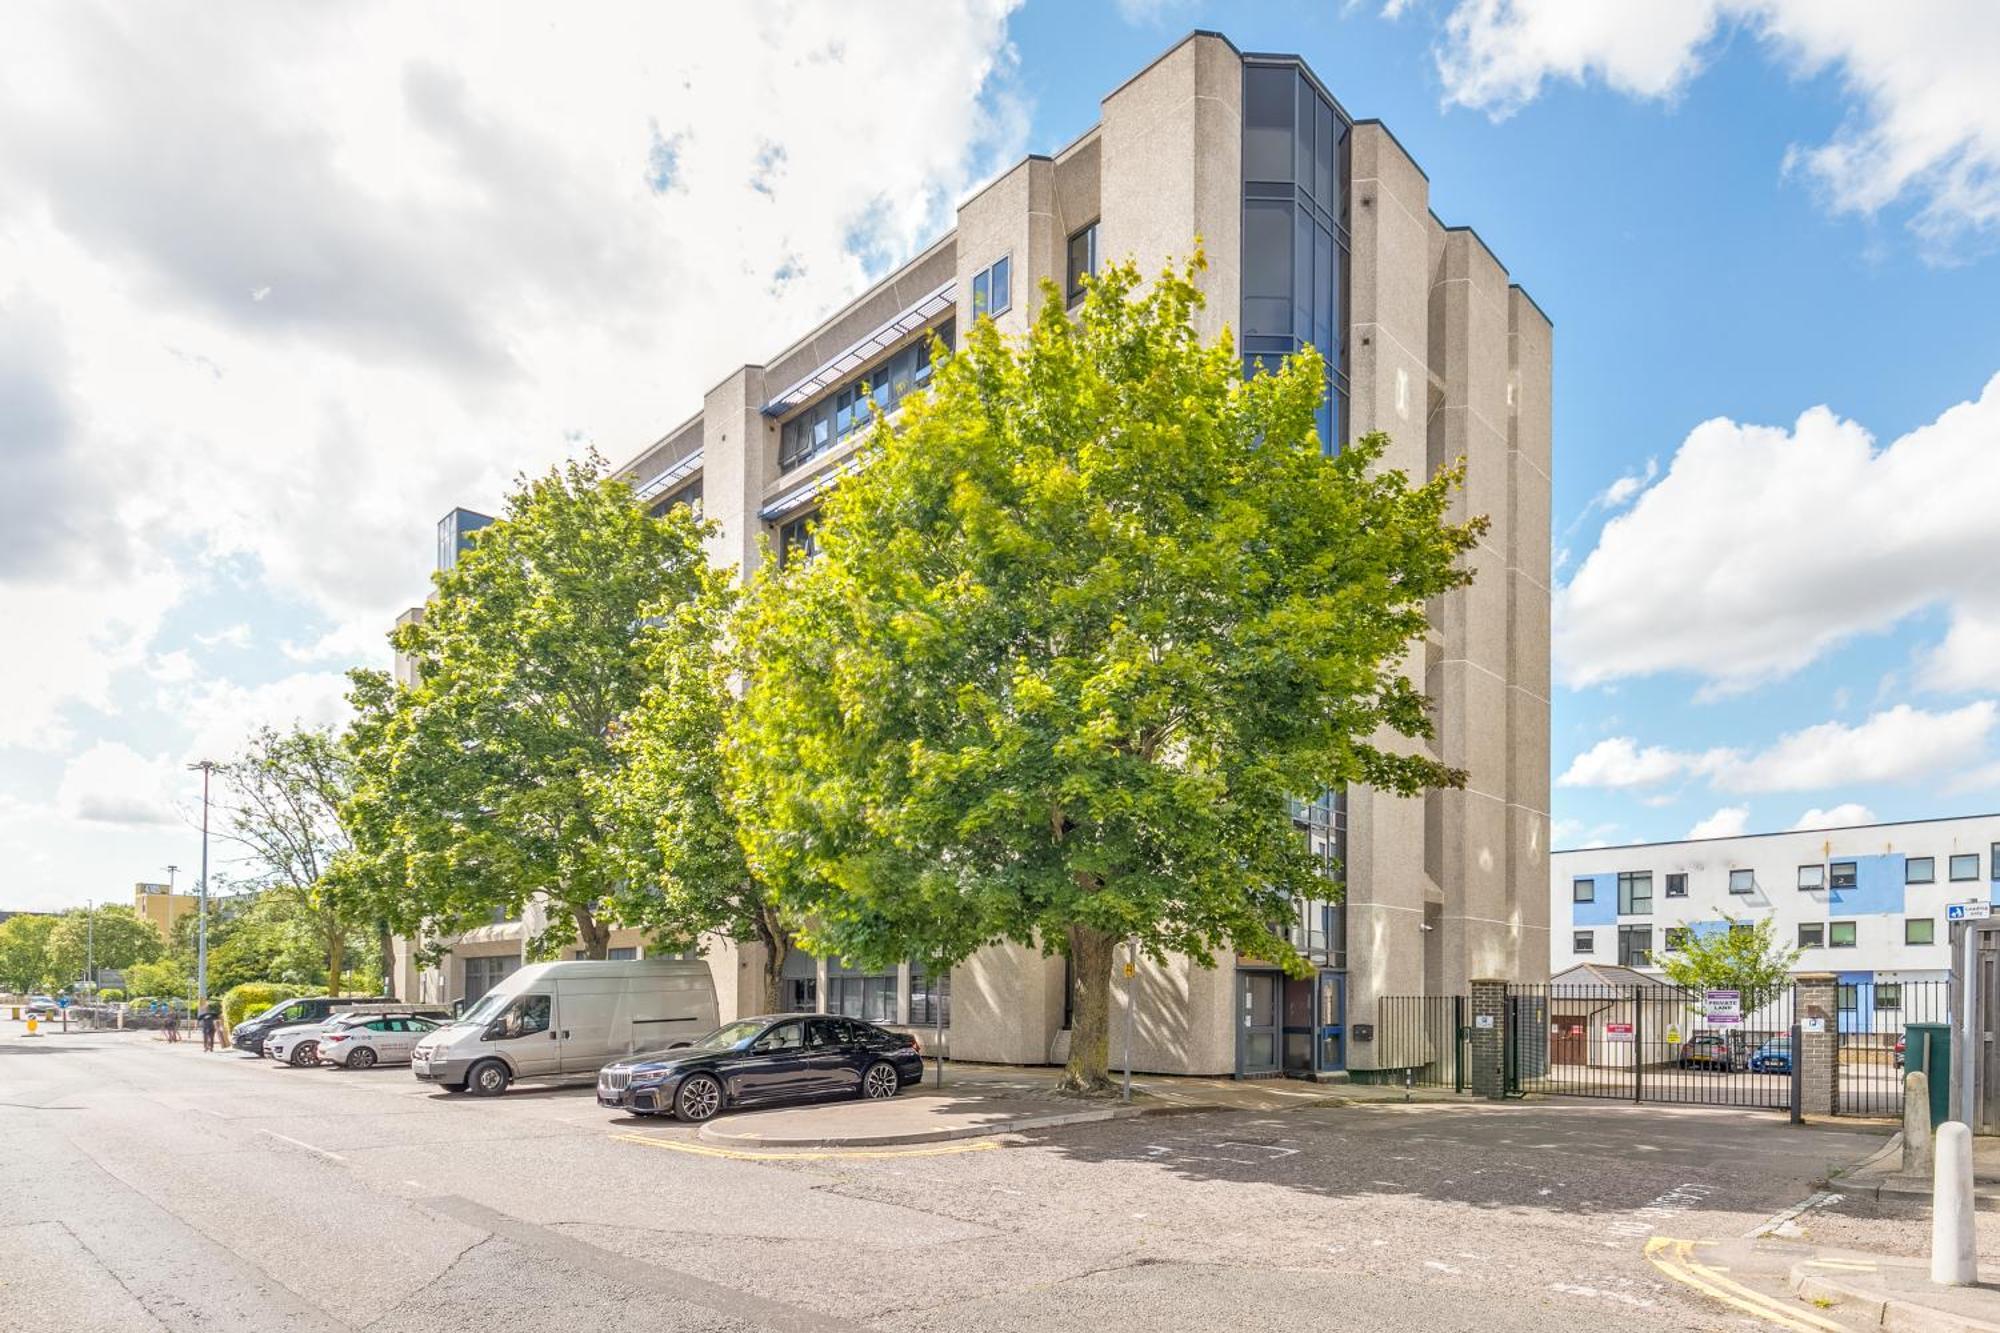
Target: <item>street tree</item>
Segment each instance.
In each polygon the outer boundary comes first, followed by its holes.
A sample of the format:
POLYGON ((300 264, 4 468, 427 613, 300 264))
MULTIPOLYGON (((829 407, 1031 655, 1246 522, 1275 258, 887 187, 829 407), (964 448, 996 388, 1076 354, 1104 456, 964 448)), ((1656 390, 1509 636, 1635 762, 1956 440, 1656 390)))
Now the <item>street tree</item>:
POLYGON ((1664 955, 1663 971, 1671 983, 1690 990, 1733 989, 1741 992, 1745 1013, 1763 1006, 1790 984, 1790 972, 1802 952, 1778 941, 1775 918, 1765 918, 1752 924, 1724 914, 1725 929, 1704 932, 1684 924, 1678 949, 1664 955))
POLYGON ((49 952, 50 937, 58 923, 54 915, 24 914, 0 922, 0 988, 15 993, 28 993, 56 983, 49 952))
POLYGON ((501 519, 478 531, 453 568, 439 573, 422 621, 398 628, 394 644, 415 663, 416 684, 387 688, 356 677, 363 713, 353 740, 361 778, 348 818, 369 863, 356 871, 380 884, 400 884, 409 897, 396 911, 407 934, 448 935, 501 914, 516 917, 538 895, 546 902, 549 925, 532 947, 549 955, 576 941, 590 958, 603 958, 614 925, 647 924, 636 893, 620 893, 625 866, 599 806, 598 792, 623 760, 615 732, 651 683, 647 666, 658 620, 703 591, 709 576, 697 520, 684 509, 650 516, 595 454, 519 484, 501 519))
POLYGON ((155 961, 165 952, 165 941, 157 928, 125 905, 113 904, 75 909, 59 916, 48 938, 47 953, 49 969, 57 983, 66 986, 85 978, 87 968, 122 971, 136 963, 155 961))
POLYGON ((223 836, 241 846, 250 858, 250 877, 264 892, 277 895, 295 921, 308 931, 324 958, 328 987, 339 992, 360 910, 348 883, 330 872, 351 843, 337 814, 352 788, 352 763, 331 729, 300 727, 282 733, 265 726, 252 734, 240 756, 218 767, 223 836))
POLYGON ((877 423, 866 466, 844 477, 825 505, 814 559, 761 575, 742 621, 747 693, 728 747, 750 864, 838 952, 952 958, 972 944, 1006 939, 1068 954, 1075 978, 1068 1086, 1091 1093, 1107 1088, 1109 984, 1118 943, 1130 939, 1155 962, 1180 953, 1208 966, 1228 947, 1303 970, 1282 929, 1296 898, 1336 896, 1289 819, 1287 798, 1360 782, 1400 795, 1463 782, 1463 775, 1399 740, 1430 735, 1429 704, 1401 667, 1427 628, 1426 603, 1469 581, 1460 562, 1486 524, 1448 518, 1460 467, 1417 482, 1383 465, 1383 435, 1329 450, 1313 424, 1326 392, 1326 366, 1309 350, 1246 382, 1230 337, 1203 344, 1193 325, 1201 258, 1146 285, 1129 263, 1106 270, 1074 314, 1050 286, 1030 333, 1010 342, 983 320, 892 426, 877 423))
POLYGON ((620 761, 597 787, 600 804, 623 857, 623 885, 615 897, 624 919, 644 922, 662 947, 688 948, 704 934, 718 933, 762 947, 760 1012, 779 1009, 782 970, 794 946, 794 931, 771 886, 754 876, 747 865, 734 810, 727 798, 722 747, 726 727, 738 700, 731 681, 738 664, 728 651, 729 615, 735 594, 726 571, 706 572, 697 594, 657 617, 648 665, 649 685, 619 731, 615 746, 620 761))

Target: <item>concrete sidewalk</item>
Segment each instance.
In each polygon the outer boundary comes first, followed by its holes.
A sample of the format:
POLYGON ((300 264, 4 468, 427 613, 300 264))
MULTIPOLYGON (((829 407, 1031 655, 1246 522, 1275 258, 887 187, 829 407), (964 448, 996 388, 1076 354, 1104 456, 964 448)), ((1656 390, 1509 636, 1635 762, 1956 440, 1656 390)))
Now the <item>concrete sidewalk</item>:
MULTIPOLYGON (((1903 1203, 1928 1207, 1932 1197, 1933 1183, 1929 1173, 1905 1174, 1901 1169, 1901 1148, 1903 1137, 1899 1131, 1884 1151, 1838 1178, 1837 1185, 1844 1192, 1888 1203, 1903 1203)), ((1974 1137, 1973 1142, 1974 1166, 1974 1206, 1978 1211, 2000 1213, 2000 1137, 1974 1137)))
POLYGON ((1941 1287, 1930 1283, 1928 1261, 1835 1251, 1820 1251, 1792 1265, 1786 1285, 1802 1301, 1846 1315, 1859 1315, 1868 1325, 1900 1330, 1931 1330, 2000 1333, 2000 1288, 1985 1282, 1975 1287, 1941 1287))
POLYGON ((926 1069, 926 1083, 887 1101, 842 1101, 736 1114, 703 1126, 698 1137, 711 1144, 738 1148, 891 1146, 988 1136, 1146 1116, 1205 1110, 1237 1110, 1267 1113, 1307 1107, 1377 1103, 1471 1101, 1471 1097, 1442 1090, 1333 1083, 1135 1075, 1132 1102, 1078 1097, 1058 1091, 1061 1068, 948 1064, 944 1088, 934 1086, 935 1069, 926 1069))

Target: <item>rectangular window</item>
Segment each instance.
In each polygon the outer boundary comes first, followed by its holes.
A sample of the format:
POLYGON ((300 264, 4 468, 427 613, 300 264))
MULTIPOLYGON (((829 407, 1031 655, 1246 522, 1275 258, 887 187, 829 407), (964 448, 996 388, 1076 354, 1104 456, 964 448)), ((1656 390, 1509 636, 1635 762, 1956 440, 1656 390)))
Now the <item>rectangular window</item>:
POLYGON ((1837 921, 1829 923, 1829 946, 1833 948, 1856 948, 1857 938, 1857 924, 1851 921, 1837 921))
POLYGON ((1085 290, 1085 280, 1098 272, 1098 258, 1097 241, 1099 223, 1093 222, 1069 237, 1067 251, 1066 295, 1068 304, 1073 305, 1082 300, 1085 290))
POLYGON ((1754 935, 1756 927, 1753 923, 1745 922, 1734 922, 1729 927, 1731 936, 1740 938, 1754 935))
POLYGON ((1979 858, 1976 852, 1966 854, 1953 854, 1949 859, 1949 877, 1953 882, 1975 880, 1979 877, 1979 858))
POLYGON ((1823 948, 1824 940, 1824 923, 1813 923, 1800 923, 1798 927, 1797 942, 1801 949, 1823 948))
POLYGON ((972 284, 972 313, 975 319, 982 315, 994 316, 1005 312, 1011 305, 1010 276, 1010 256, 1004 256, 974 276, 972 284))
POLYGON ((1822 864, 1800 865, 1797 872, 1797 887, 1803 891, 1815 891, 1825 889, 1825 868, 1822 864))
POLYGON ((1855 888, 1857 883, 1857 863, 1853 861, 1835 861, 1829 865, 1830 887, 1835 890, 1855 888))
POLYGON ((1618 963, 1622 966, 1641 967, 1651 965, 1652 930, 1650 926, 1620 926, 1618 935, 1619 947, 1618 963))
POLYGON ((783 523, 778 530, 777 557, 781 569, 795 559, 810 560, 816 550, 816 529, 818 521, 817 511, 813 511, 783 523))
POLYGON ((787 1012, 817 1012, 817 977, 786 978, 781 996, 781 1008, 787 1012))
POLYGON ((1753 893, 1756 886, 1754 869, 1731 869, 1729 876, 1729 890, 1731 894, 1744 895, 1753 893))
POLYGON ((1573 880, 1573 902, 1580 903, 1594 903, 1595 883, 1593 878, 1581 877, 1573 880))
POLYGON ((1588 955, 1594 953, 1594 931, 1573 931, 1573 952, 1579 955, 1588 955))
POLYGON ((936 976, 928 975, 913 965, 910 978, 910 1025, 920 1027, 950 1026, 951 977, 948 971, 936 976))
POLYGON ((896 1023, 896 976, 891 973, 871 975, 841 975, 828 977, 828 1000, 825 1012, 877 1023, 896 1023))
POLYGON ((1933 857, 1914 857, 1906 859, 1906 884, 1926 884, 1933 883, 1935 879, 1933 857))
POLYGON ((1837 1009, 1844 1011, 1855 1011, 1858 1007, 1858 985, 1850 983, 1844 983, 1837 986, 1837 1009))
POLYGON ((1935 943, 1935 922, 1933 918, 1907 918, 1904 923, 1905 927, 1905 945, 1930 945, 1935 943))
POLYGON ((1664 940, 1664 950, 1670 953, 1682 951, 1692 935, 1691 929, 1686 927, 1670 927, 1665 929, 1664 940))
POLYGON ((1901 983, 1877 983, 1874 988, 1874 1010, 1897 1010, 1901 1008, 1901 983))
POLYGON ((1684 873, 1667 873, 1665 877, 1665 896, 1670 898, 1687 896, 1687 884, 1688 876, 1684 873))
POLYGON ((1621 872, 1618 876, 1618 912, 1624 915, 1649 915, 1652 910, 1652 872, 1621 872))

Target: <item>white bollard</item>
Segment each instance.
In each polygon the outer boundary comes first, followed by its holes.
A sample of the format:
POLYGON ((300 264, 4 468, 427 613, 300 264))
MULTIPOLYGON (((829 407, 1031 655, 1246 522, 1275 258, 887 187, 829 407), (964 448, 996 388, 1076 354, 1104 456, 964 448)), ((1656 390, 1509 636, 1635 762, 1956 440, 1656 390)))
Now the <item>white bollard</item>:
POLYGON ((1977 1259, 1973 1193, 1972 1135, 1966 1124, 1950 1120, 1938 1127, 1936 1135, 1931 1260, 1931 1280, 1935 1285, 1972 1286, 1977 1282, 1977 1259))

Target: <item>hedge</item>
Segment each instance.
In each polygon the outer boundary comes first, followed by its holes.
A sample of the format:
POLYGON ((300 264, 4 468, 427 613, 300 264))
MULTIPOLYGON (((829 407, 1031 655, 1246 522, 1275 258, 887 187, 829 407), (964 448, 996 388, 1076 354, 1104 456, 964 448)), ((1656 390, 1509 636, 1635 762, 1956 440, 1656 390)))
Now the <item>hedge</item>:
POLYGON ((246 982, 231 988, 222 997, 223 1020, 226 1026, 232 1029, 245 1018, 253 1016, 280 1002, 294 997, 323 994, 325 988, 275 982, 246 982))
POLYGON ((125 998, 124 990, 117 988, 106 988, 97 992, 96 999, 105 1003, 122 1002, 125 998))

